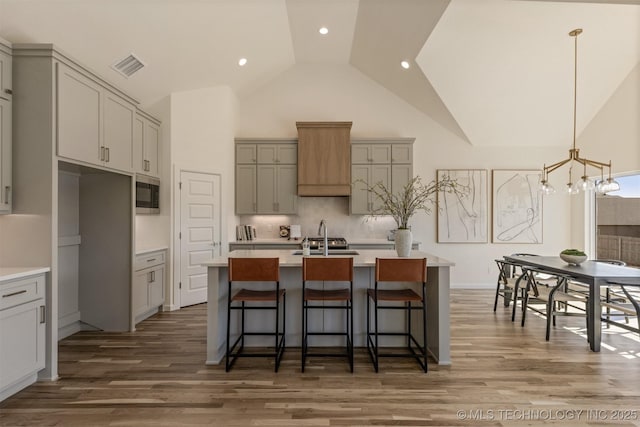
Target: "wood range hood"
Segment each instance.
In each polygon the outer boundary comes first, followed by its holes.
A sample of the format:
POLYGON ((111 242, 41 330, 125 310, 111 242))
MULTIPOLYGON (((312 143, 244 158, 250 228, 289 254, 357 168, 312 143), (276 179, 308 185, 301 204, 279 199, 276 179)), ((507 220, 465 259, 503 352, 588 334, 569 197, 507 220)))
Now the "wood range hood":
POLYGON ((298 133, 298 175, 297 192, 298 196, 351 196, 351 164, 350 133, 352 122, 296 122, 298 133))

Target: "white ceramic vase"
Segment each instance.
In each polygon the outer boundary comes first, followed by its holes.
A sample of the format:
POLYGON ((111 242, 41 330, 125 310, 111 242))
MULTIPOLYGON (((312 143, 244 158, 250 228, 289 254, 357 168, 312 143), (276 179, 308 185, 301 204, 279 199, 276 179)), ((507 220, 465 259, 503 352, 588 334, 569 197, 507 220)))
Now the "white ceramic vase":
POLYGON ((395 234, 395 246, 398 257, 408 257, 410 254, 412 246, 412 235, 411 230, 407 229, 398 229, 395 234))

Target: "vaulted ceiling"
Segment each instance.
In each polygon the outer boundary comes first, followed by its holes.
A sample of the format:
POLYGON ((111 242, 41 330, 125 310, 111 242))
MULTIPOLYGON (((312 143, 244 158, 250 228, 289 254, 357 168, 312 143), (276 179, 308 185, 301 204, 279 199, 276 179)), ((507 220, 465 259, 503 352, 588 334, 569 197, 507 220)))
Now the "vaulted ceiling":
POLYGON ((173 92, 222 85, 230 86, 242 99, 284 71, 301 63, 333 63, 355 68, 473 145, 569 145, 572 131, 574 42, 567 32, 578 27, 585 29, 578 42, 578 130, 583 129, 640 61, 640 1, 459 0, 0 0, 0 36, 14 43, 51 43, 148 105, 173 92), (147 66, 128 79, 115 72, 110 65, 134 52, 147 66), (317 32, 322 25, 330 30, 324 37, 317 32), (406 70, 399 66, 402 59, 412 65, 406 70), (249 60, 243 68, 237 65, 241 57, 249 60))

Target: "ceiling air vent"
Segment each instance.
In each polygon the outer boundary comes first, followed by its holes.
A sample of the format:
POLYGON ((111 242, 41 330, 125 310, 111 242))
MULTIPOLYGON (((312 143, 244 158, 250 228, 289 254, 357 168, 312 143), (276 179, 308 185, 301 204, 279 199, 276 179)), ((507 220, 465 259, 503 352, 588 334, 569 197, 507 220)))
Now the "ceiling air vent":
POLYGON ((119 61, 112 65, 112 68, 124 76, 128 78, 141 69, 146 65, 137 57, 132 53, 125 58, 119 61))

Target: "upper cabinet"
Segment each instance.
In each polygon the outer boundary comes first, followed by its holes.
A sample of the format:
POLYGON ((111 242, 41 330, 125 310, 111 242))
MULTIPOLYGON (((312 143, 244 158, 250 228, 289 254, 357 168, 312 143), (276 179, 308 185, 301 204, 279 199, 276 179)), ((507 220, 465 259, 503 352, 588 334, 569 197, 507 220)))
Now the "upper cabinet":
POLYGON ((160 122, 151 116, 139 110, 135 115, 134 128, 133 151, 133 168, 135 172, 159 178, 160 170, 160 122))
POLYGON ((56 63, 57 113, 58 124, 57 147, 59 156, 124 171, 131 171, 134 127, 135 105, 123 97, 108 90, 99 84, 92 78, 62 63, 56 63))
POLYGON ((237 139, 235 148, 236 154, 235 211, 237 215, 248 214, 295 214, 297 210, 297 197, 296 193, 297 173, 297 145, 294 140, 276 142, 272 140, 237 139))
POLYGON ((355 139, 351 141, 353 187, 350 202, 350 214, 370 214, 380 207, 380 203, 375 195, 366 190, 366 186, 373 186, 377 183, 381 183, 395 194, 399 192, 412 178, 413 138, 404 138, 386 139, 355 139))
POLYGON ((351 192, 351 164, 350 133, 352 122, 297 122, 298 136, 298 196, 349 196, 351 192))
POLYGON ((11 213, 12 203, 12 96, 12 61, 11 50, 9 44, 0 39, 0 214, 7 214, 11 213))
POLYGON ((0 99, 12 100, 12 59, 10 47, 0 39, 0 99))

